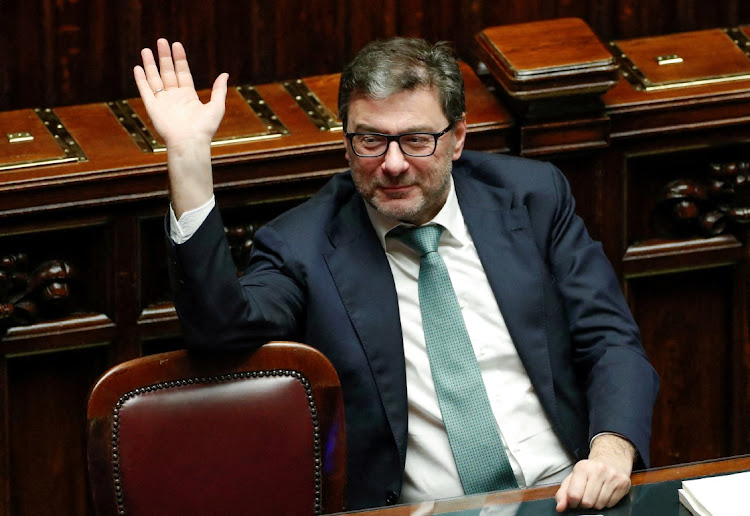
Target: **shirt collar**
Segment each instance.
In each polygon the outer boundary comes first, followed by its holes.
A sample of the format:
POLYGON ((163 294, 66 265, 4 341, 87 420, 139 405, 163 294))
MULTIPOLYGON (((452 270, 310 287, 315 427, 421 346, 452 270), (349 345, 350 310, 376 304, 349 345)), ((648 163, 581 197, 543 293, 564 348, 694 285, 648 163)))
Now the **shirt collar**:
MULTIPOLYGON (((449 193, 445 203, 436 216, 424 225, 434 224, 438 224, 442 226, 447 230, 443 233, 446 233, 460 242, 463 243, 467 237, 465 225, 456 194, 452 175, 450 179, 449 193)), ((382 214, 369 204, 365 202, 368 215, 383 248, 386 249, 386 236, 389 231, 400 225, 411 226, 410 224, 406 224, 382 214)))

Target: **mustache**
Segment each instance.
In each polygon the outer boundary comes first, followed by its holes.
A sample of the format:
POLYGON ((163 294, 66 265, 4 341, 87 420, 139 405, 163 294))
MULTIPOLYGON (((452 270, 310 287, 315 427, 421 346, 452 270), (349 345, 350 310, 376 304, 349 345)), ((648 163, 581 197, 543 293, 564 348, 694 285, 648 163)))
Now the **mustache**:
POLYGON ((407 177, 400 176, 396 178, 381 178, 373 179, 371 183, 372 187, 398 187, 415 185, 419 182, 414 180, 416 179, 412 176, 407 177))

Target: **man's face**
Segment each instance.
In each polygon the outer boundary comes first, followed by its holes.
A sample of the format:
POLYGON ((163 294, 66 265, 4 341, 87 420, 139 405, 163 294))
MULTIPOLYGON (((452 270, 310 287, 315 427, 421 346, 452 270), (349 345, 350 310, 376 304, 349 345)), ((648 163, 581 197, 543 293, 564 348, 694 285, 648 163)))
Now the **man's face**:
MULTIPOLYGON (((348 138, 344 137, 346 152, 356 187, 366 201, 381 213, 391 218, 420 225, 432 219, 443 206, 449 191, 449 180, 453 161, 459 158, 463 148, 466 129, 465 120, 454 123, 454 129, 439 138, 435 154, 425 157, 413 157, 403 154, 396 142, 391 142, 385 154, 378 157, 361 157, 356 155, 351 148, 348 138)), ((436 133, 442 131, 449 123, 440 105, 437 89, 422 88, 395 94, 383 100, 373 100, 360 96, 355 96, 349 105, 347 131, 352 132, 367 132, 389 134, 412 132, 425 132, 436 133)))

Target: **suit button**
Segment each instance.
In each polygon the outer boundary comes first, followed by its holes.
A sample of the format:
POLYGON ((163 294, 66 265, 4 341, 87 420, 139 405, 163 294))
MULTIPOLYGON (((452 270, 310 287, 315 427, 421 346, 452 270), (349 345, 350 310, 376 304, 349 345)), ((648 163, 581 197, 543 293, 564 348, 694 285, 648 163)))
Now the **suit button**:
POLYGON ((393 491, 388 491, 386 494, 386 505, 393 505, 397 502, 398 498, 398 495, 393 491))

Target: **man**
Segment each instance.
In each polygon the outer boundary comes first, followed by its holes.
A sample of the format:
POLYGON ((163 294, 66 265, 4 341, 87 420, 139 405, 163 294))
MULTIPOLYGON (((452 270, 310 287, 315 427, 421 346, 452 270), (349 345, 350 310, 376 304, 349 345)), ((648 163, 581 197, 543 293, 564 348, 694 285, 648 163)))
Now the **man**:
MULTIPOLYGON (((175 301, 189 347, 217 348, 256 346, 273 339, 295 339, 319 348, 335 365, 343 387, 347 427, 349 505, 351 509, 445 497, 511 486, 561 482, 556 509, 612 507, 628 492, 633 464, 647 465, 652 408, 659 382, 640 345, 638 332, 600 245, 591 240, 578 216, 563 174, 548 164, 463 150, 466 133, 463 80, 449 46, 399 38, 368 45, 342 73, 338 109, 345 127, 344 144, 352 172, 335 176, 315 197, 256 231, 250 266, 238 281, 212 193, 210 141, 223 115, 228 76, 222 73, 215 81, 210 102, 204 105, 197 98, 182 44, 158 40, 159 67, 149 49, 142 50, 143 66, 133 70, 139 91, 157 131, 167 143, 171 196, 169 249, 175 301), (443 359, 436 358, 431 318, 440 308, 426 310, 429 289, 420 278, 428 266, 405 234, 424 227, 434 228, 440 266, 447 272, 463 338, 442 344, 443 359), (460 355, 458 340, 469 346, 472 377, 479 377, 479 388, 465 388, 487 410, 472 412, 457 423, 443 393, 446 382, 465 387, 463 378, 446 380, 439 361, 460 355), (469 467, 503 481, 494 487, 471 488, 463 469, 469 467), (475 446, 468 462, 455 443, 461 440, 475 446), (483 431, 471 430, 476 420, 492 421, 483 431), (456 437, 455 426, 469 428, 469 437, 456 437)), ((468 403, 459 397, 453 407, 460 412, 468 403)))

